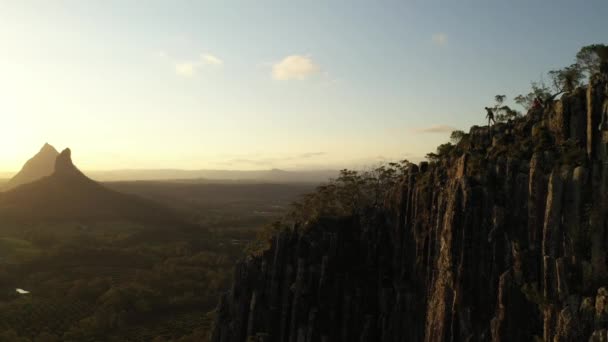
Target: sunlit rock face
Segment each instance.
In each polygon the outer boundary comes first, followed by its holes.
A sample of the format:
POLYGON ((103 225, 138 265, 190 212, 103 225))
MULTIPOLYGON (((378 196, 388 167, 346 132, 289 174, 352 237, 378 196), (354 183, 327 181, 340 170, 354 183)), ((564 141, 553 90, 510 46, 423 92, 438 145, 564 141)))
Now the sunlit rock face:
POLYGON ((23 167, 7 184, 6 189, 11 189, 24 184, 30 183, 52 174, 55 169, 55 160, 59 154, 55 148, 47 143, 43 146, 39 152, 25 163, 23 167))
POLYGON ((578 89, 547 108, 540 109, 510 123, 499 124, 491 129, 475 126, 459 145, 459 150, 423 167, 412 167, 381 208, 372 213, 337 219, 322 219, 276 235, 269 249, 259 256, 250 257, 236 266, 233 287, 222 298, 218 308, 213 342, 244 341, 256 337, 263 341, 528 341, 536 339, 547 341, 581 341, 606 339, 608 326, 608 274, 606 266, 608 182, 608 131, 598 129, 605 101, 606 80, 594 79, 588 89, 578 89))

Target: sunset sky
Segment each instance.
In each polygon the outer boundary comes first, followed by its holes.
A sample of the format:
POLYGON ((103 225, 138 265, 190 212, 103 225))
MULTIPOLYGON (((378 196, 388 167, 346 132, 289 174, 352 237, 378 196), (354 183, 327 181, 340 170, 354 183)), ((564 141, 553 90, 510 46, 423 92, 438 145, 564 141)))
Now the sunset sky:
POLYGON ((607 0, 571 1, 554 0, 476 1, 229 1, 0 1, 0 171, 15 171, 47 141, 59 149, 71 146, 76 164, 85 169, 166 168, 265 169, 269 168, 304 169, 359 167, 397 159, 419 160, 449 138, 449 131, 483 123, 484 106, 492 104, 495 93, 511 97, 528 90, 530 81, 539 80, 543 72, 571 64, 579 47, 592 43, 606 43, 608 6, 607 0))

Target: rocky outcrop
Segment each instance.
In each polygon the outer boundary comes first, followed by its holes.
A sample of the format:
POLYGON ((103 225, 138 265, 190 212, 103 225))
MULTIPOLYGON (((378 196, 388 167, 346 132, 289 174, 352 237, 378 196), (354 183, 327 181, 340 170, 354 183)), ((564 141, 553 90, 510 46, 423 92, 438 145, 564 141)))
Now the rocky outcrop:
POLYGON ((11 189, 21 185, 33 182, 50 175, 54 172, 55 162, 56 159, 59 154, 55 148, 47 143, 46 143, 39 152, 26 162, 23 167, 7 184, 6 189, 11 189))
POLYGON ((250 257, 237 266, 232 289, 224 295, 218 308, 216 326, 212 340, 218 342, 263 341, 530 341, 536 339, 547 341, 605 341, 608 336, 608 279, 606 271, 606 212, 608 177, 606 146, 608 133, 598 129, 601 118, 601 105, 606 99, 603 82, 595 79, 587 89, 577 89, 543 111, 530 112, 524 118, 492 127, 473 127, 459 145, 460 153, 443 156, 438 162, 412 167, 381 208, 349 217, 321 219, 300 224, 275 236, 269 248, 260 255, 250 257))
POLYGON ((73 164, 70 149, 65 149, 55 159, 53 165, 54 171, 51 175, 0 193, 0 217, 6 221, 30 222, 67 221, 132 221, 171 226, 181 226, 185 224, 172 210, 152 201, 133 195, 124 194, 111 190, 87 177, 73 164))

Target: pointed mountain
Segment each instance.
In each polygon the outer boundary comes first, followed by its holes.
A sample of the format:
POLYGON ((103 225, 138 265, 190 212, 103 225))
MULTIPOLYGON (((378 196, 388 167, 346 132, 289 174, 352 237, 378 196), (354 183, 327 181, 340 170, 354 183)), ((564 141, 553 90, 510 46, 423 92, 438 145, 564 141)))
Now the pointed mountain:
POLYGON ((6 185, 6 189, 11 189, 23 184, 31 183, 44 177, 51 175, 54 171, 56 158, 59 154, 55 148, 46 142, 39 152, 26 162, 22 168, 6 185))
POLYGON ((0 194, 0 217, 6 219, 26 220, 30 221, 49 220, 69 221, 78 220, 106 221, 123 220, 151 223, 181 223, 173 211, 155 202, 132 195, 125 194, 111 190, 87 177, 73 164, 70 149, 66 149, 55 158, 54 171, 51 175, 30 183, 21 185, 10 190, 0 194))

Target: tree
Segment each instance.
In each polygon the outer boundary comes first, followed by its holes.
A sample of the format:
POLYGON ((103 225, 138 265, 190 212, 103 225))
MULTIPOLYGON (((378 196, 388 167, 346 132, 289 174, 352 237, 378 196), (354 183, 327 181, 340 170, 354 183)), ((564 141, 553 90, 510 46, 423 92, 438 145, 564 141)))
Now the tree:
POLYGON ((450 141, 454 144, 458 144, 466 134, 464 131, 460 130, 456 130, 452 132, 450 136, 450 141))
POLYGON ((544 101, 551 98, 553 96, 549 87, 544 84, 546 83, 542 82, 531 82, 531 90, 527 95, 520 94, 514 98, 515 103, 519 104, 527 110, 531 109, 533 107, 534 99, 538 97, 544 101))
POLYGON ((608 73, 608 46, 603 44, 591 44, 583 47, 576 55, 577 63, 584 72, 589 76, 602 72, 603 73, 608 73))
POLYGON ((564 92, 571 92, 577 87, 581 85, 581 82, 584 77, 583 72, 579 64, 576 63, 562 69, 549 71, 548 74, 552 80, 553 84, 553 88, 557 93, 552 97, 555 97, 564 92))
POLYGON ((512 109, 508 106, 503 103, 507 99, 507 95, 495 95, 495 104, 493 108, 493 112, 495 116, 495 120, 498 122, 504 122, 517 117, 521 114, 517 111, 512 109))
POLYGON ((425 158, 430 162, 433 163, 439 161, 440 157, 438 154, 432 152, 425 154, 425 158))
POLYGON ((496 106, 502 105, 506 99, 508 97, 505 95, 495 95, 496 106))

